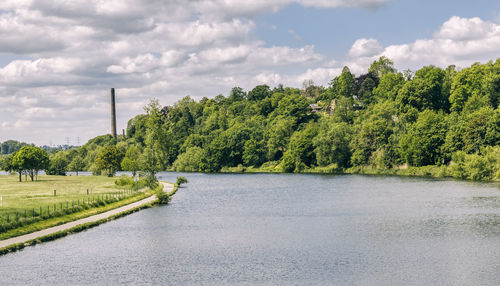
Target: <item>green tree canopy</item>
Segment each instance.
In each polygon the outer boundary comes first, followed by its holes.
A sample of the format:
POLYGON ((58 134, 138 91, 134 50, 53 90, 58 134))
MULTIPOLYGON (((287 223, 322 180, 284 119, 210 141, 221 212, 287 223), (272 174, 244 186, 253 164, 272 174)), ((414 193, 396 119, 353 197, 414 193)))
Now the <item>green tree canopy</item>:
POLYGON ((140 172, 142 163, 140 150, 136 147, 134 146, 130 146, 127 150, 123 159, 121 163, 121 167, 123 171, 131 171, 134 178, 139 170, 140 172))
POLYGON ((419 114, 418 120, 413 124, 410 127, 408 131, 401 139, 400 143, 401 153, 406 162, 410 165, 415 166, 420 166, 438 164, 444 159, 441 152, 443 143, 444 145, 447 129, 446 122, 442 113, 437 113, 430 110, 426 110, 419 114))
POLYGON ((120 168, 120 165, 123 158, 123 154, 116 146, 110 145, 111 146, 106 146, 102 149, 97 158, 95 162, 96 168, 101 171, 108 176, 112 177, 120 168))
POLYGON ((370 66, 368 70, 370 72, 377 74, 379 78, 380 78, 387 74, 391 73, 395 73, 398 71, 394 68, 393 63, 394 65, 393 61, 388 58, 384 56, 381 56, 378 60, 374 61, 370 66))
POLYGON ((15 154, 12 159, 12 164, 19 173, 19 179, 21 182, 21 172, 23 171, 27 173, 30 177, 32 182, 34 181, 34 177, 38 175, 39 170, 43 170, 47 167, 49 163, 49 159, 48 155, 45 150, 38 147, 25 146, 18 150, 15 154))

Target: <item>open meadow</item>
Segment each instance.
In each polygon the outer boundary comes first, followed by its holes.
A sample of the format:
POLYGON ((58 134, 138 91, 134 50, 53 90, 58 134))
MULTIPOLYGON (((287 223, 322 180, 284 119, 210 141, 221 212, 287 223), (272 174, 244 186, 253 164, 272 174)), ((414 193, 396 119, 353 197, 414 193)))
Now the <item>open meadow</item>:
POLYGON ((116 177, 112 178, 101 176, 51 176, 43 175, 38 177, 38 181, 27 181, 19 182, 16 175, 2 175, 0 179, 0 238, 9 237, 69 221, 107 210, 132 202, 144 197, 146 193, 134 191, 127 185, 119 186, 115 184, 116 177))

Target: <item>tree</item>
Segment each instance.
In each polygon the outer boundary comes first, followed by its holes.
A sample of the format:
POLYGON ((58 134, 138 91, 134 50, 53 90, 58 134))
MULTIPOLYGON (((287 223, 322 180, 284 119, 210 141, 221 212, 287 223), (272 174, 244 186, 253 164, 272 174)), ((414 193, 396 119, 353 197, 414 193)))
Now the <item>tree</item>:
POLYGON ((493 146, 500 144, 500 111, 495 112, 491 107, 485 107, 464 116, 464 123, 463 128, 461 131, 463 145, 463 149, 465 152, 470 154, 479 152, 481 148, 488 145, 493 146))
POLYGON ((96 168, 101 171, 104 171, 107 176, 112 177, 116 172, 116 171, 120 169, 120 164, 123 157, 123 153, 115 146, 107 146, 102 149, 97 158, 95 162, 96 168))
POLYGON ((381 77, 379 85, 373 90, 374 97, 378 101, 391 100, 395 100, 399 91, 403 86, 405 82, 404 76, 400 73, 388 73, 381 77))
POLYGON ((318 132, 318 127, 316 123, 310 122, 301 130, 297 131, 292 135, 290 140, 289 147, 283 156, 282 165, 285 172, 289 172, 293 171, 298 172, 302 170, 306 167, 312 166, 316 164, 316 157, 314 151, 313 140, 316 136, 318 132))
POLYGON ((258 101, 262 100, 271 96, 271 91, 268 85, 260 85, 258 86, 257 86, 249 92, 247 96, 248 100, 253 101, 258 101))
POLYGON ((273 113, 273 115, 280 115, 284 117, 288 117, 295 118, 295 122, 298 124, 303 123, 309 121, 310 118, 314 118, 311 112, 311 107, 310 109, 309 103, 306 98, 297 93, 292 93, 284 96, 280 99, 276 108, 273 113))
POLYGON ((147 178, 149 187, 155 187, 157 184, 156 174, 162 167, 162 162, 168 162, 167 155, 167 148, 170 146, 164 130, 164 119, 160 111, 161 109, 158 100, 154 99, 144 108, 148 117, 146 123, 146 138, 145 142, 146 147, 144 153, 144 170, 147 174, 147 178))
POLYGON ((419 114, 418 121, 411 125, 408 131, 401 139, 399 144, 400 146, 402 156, 409 165, 416 166, 420 166, 438 164, 442 164, 443 157, 441 152, 443 143, 444 145, 447 129, 446 122, 442 113, 437 113, 430 110, 426 110, 419 114))
POLYGON ((18 150, 17 152, 13 154, 10 158, 11 160, 10 164, 8 164, 6 168, 10 171, 14 171, 18 173, 19 181, 20 182, 22 182, 22 175, 24 172, 25 171, 24 166, 24 158, 21 156, 16 154, 21 150, 18 150))
POLYGON ((396 73, 397 71, 393 66, 393 61, 388 58, 384 56, 380 56, 379 60, 373 62, 370 67, 368 71, 372 73, 375 73, 380 78, 387 74, 392 73, 396 73))
POLYGON ((336 122, 332 117, 323 117, 319 122, 320 126, 318 135, 312 141, 315 148, 314 151, 315 152, 318 165, 323 166, 334 164, 341 168, 348 168, 350 163, 351 151, 349 145, 352 134, 351 128, 347 123, 341 122, 336 122))
POLYGON ((352 74, 347 66, 345 66, 342 71, 341 75, 333 79, 330 83, 332 89, 336 97, 343 97, 352 98, 355 86, 355 79, 353 74, 352 74))
POLYGON ((7 172, 15 171, 12 166, 12 155, 11 155, 0 158, 0 170, 3 170, 7 172))
POLYGON ((320 86, 317 86, 315 85, 313 80, 304 80, 302 85, 302 89, 301 94, 306 97, 313 99, 317 99, 324 90, 324 88, 320 86))
POLYGON ((75 156, 68 166, 68 169, 71 171, 76 172, 77 177, 78 176, 78 172, 83 170, 85 167, 85 162, 84 162, 82 157, 78 155, 76 156, 75 156))
POLYGON ((265 160, 266 152, 265 143, 262 141, 258 141, 254 138, 251 138, 251 139, 245 142, 243 154, 243 162, 245 166, 260 166, 265 160))
POLYGON ((272 160, 276 160, 280 159, 283 154, 286 150, 290 137, 293 133, 295 124, 295 119, 288 117, 278 117, 271 122, 266 135, 267 139, 268 159, 272 160))
POLYGON ((38 147, 24 146, 14 154, 12 164, 19 173, 19 179, 21 182, 21 175, 22 171, 26 172, 30 177, 32 182, 34 181, 34 177, 38 175, 38 171, 46 168, 49 163, 49 159, 48 155, 45 150, 38 147))
MULTIPOLYGON (((357 127, 357 131, 352 142, 352 147, 354 151, 351 162, 355 166, 364 165, 368 164, 370 158, 376 150, 383 150, 390 149, 389 138, 393 134, 394 122, 393 118, 397 112, 393 102, 389 101, 385 101, 372 106, 366 111, 357 127)), ((378 151, 382 153, 386 151, 378 151)))
POLYGON ((203 149, 197 146, 193 146, 188 148, 184 153, 181 153, 173 164, 174 171, 185 172, 195 172, 202 171, 201 168, 202 160, 204 152, 203 149))
POLYGON ((210 143, 206 146, 204 150, 200 167, 204 172, 218 172, 224 166, 229 166, 231 162, 231 153, 230 134, 225 132, 220 131, 215 133, 213 138, 210 143))
POLYGON ((245 99, 246 95, 242 88, 238 87, 234 87, 231 91, 229 96, 228 99, 231 102, 240 101, 245 99))
POLYGON ((127 171, 131 171, 133 176, 134 177, 135 177, 137 172, 141 169, 141 154, 138 148, 134 146, 130 147, 129 147, 121 163, 122 170, 127 171))
POLYGON ((351 96, 350 98, 346 97, 343 97, 338 100, 337 100, 335 105, 334 116, 338 122, 339 121, 349 123, 353 123, 354 117, 354 100, 351 96))
POLYGON ((417 71, 413 80, 407 81, 399 92, 396 98, 396 102, 397 102, 401 111, 403 112, 407 111, 410 107, 416 108, 417 110, 422 111, 426 109, 441 110, 447 111, 449 107, 448 96, 443 88, 445 73, 442 69, 432 66, 428 66, 417 71))
POLYGON ((127 137, 135 139, 135 141, 144 144, 145 140, 146 132, 146 127, 147 115, 143 114, 140 114, 129 120, 127 124, 127 137))
POLYGON ((355 79, 355 94, 358 100, 365 106, 372 103, 374 100, 373 95, 373 91, 377 86, 379 84, 379 80, 378 76, 374 73, 367 73, 369 74, 364 74, 360 76, 355 79))
POLYGON ((65 152, 58 152, 51 157, 50 163, 46 169, 45 170, 46 174, 50 175, 54 175, 65 176, 68 169, 68 160, 65 152))
POLYGON ((0 144, 0 154, 11 154, 17 151, 24 146, 33 146, 31 143, 31 145, 26 143, 20 142, 13 140, 8 140, 0 144))

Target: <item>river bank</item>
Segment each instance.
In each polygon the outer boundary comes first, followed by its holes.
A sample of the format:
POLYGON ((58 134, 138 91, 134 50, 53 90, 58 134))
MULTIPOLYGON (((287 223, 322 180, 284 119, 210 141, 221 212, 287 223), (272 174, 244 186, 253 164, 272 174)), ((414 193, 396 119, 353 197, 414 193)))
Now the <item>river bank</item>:
MULTIPOLYGON (((151 195, 151 196, 136 202, 102 213, 94 215, 67 223, 12 238, 0 240, 0 255, 4 254, 24 248, 26 246, 52 240, 96 226, 103 223, 126 215, 132 213, 141 209, 150 207, 158 201, 157 195, 151 195)), ((178 188, 178 186, 167 182, 160 182, 163 186, 163 191, 170 196, 174 195, 178 188)))
MULTIPOLYGON (((339 175, 346 174, 373 175, 404 176, 402 177, 445 178, 450 178, 465 181, 492 182, 500 182, 500 173, 496 174, 485 174, 478 170, 469 174, 462 172, 457 172, 453 165, 447 165, 437 166, 433 165, 417 167, 402 166, 398 168, 386 169, 375 168, 370 166, 361 166, 344 169, 338 167, 334 165, 330 165, 330 166, 307 168, 301 170, 293 173, 302 174, 335 174, 339 175), (484 177, 491 177, 492 179, 484 179, 484 177)), ((253 167, 246 167, 241 165, 236 167, 226 167, 221 169, 220 173, 285 173, 279 164, 265 164, 259 168, 253 167)))
POLYGON ((500 191, 497 184, 397 176, 282 174, 241 174, 163 173, 158 175, 164 181, 173 181, 178 176, 188 176, 189 187, 177 193, 170 206, 150 208, 69 237, 0 257, 0 284, 31 285, 33 280, 43 285, 120 284, 181 285, 455 285, 496 285, 500 278, 497 261, 500 254, 500 191))

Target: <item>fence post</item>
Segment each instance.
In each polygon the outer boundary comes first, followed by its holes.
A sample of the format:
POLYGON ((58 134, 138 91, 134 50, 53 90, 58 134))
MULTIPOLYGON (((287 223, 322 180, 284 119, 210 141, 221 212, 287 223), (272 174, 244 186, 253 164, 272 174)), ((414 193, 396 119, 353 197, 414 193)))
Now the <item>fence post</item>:
POLYGON ((54 196, 56 196, 56 189, 54 189, 54 196))

